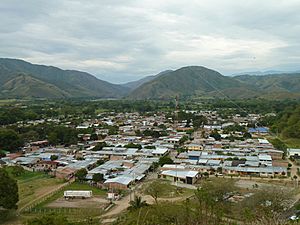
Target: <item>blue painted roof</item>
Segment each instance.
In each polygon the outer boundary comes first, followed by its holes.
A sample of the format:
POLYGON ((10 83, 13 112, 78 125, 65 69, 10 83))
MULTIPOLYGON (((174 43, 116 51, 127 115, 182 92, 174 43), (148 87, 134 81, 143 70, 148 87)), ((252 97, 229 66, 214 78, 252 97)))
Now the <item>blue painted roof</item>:
POLYGON ((259 127, 255 128, 249 128, 248 131, 250 133, 268 133, 269 132, 269 128, 265 127, 259 127))

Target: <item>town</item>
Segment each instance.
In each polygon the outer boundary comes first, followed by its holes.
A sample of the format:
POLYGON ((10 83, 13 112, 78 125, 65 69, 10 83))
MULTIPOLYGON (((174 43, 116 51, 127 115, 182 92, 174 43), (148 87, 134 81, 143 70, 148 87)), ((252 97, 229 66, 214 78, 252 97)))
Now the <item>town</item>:
MULTIPOLYGON (((85 207, 90 210, 97 208, 106 223, 114 222, 119 214, 123 212, 130 204, 133 198, 132 193, 136 197, 140 192, 141 198, 150 190, 141 191, 146 186, 151 186, 151 182, 159 182, 176 189, 180 188, 189 194, 207 180, 212 179, 223 180, 235 180, 242 185, 254 186, 261 182, 276 181, 283 183, 291 183, 292 187, 298 187, 298 164, 294 163, 300 155, 300 149, 292 148, 282 148, 276 144, 276 139, 267 126, 258 126, 265 118, 276 115, 272 113, 262 115, 257 113, 233 113, 224 117, 216 110, 193 110, 179 109, 177 100, 173 111, 120 112, 112 111, 101 112, 80 120, 75 125, 72 118, 58 116, 41 119, 20 121, 13 124, 21 130, 32 126, 62 126, 73 130, 77 141, 70 144, 64 143, 67 137, 63 140, 56 134, 49 134, 48 139, 28 141, 18 150, 11 153, 3 151, 0 164, 4 168, 13 168, 20 167, 27 173, 48 175, 48 179, 62 180, 62 183, 43 195, 19 207, 19 213, 25 213, 42 212, 43 209, 78 208, 85 207), (64 200, 63 195, 66 199, 79 197, 93 199, 93 191, 96 196, 97 191, 101 191, 101 197, 95 203, 88 200, 64 200)), ((231 194, 232 199, 246 198, 251 192, 247 194, 231 194)), ((182 195, 183 199, 189 196, 182 195)))

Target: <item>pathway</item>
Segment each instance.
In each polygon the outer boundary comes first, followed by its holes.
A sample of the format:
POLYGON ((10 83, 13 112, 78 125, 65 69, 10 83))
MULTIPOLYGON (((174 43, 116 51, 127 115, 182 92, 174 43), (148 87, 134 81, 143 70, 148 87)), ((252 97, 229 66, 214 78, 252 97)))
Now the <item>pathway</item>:
POLYGON ((20 213, 27 208, 31 207, 33 205, 41 200, 46 197, 57 191, 75 181, 73 180, 68 181, 70 182, 64 183, 58 186, 53 189, 42 194, 33 200, 29 202, 17 210, 18 213, 20 213))

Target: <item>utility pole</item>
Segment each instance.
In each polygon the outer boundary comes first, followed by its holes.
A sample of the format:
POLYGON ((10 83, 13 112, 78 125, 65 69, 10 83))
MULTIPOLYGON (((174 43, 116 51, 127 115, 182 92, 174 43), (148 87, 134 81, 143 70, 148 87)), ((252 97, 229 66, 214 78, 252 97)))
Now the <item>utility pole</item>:
POLYGON ((179 99, 178 95, 176 95, 175 100, 175 110, 174 121, 174 125, 175 129, 176 129, 178 125, 177 126, 178 122, 178 115, 179 103, 179 99))

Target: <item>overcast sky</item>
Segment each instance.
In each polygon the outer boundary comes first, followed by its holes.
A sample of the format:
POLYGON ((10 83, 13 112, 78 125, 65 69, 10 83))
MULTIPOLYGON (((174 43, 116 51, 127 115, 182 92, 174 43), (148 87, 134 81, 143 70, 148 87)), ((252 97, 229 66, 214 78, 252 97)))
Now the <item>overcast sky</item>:
POLYGON ((100 78, 114 83, 118 83, 138 79, 144 76, 155 74, 166 69, 175 69, 188 65, 202 65, 216 70, 226 75, 246 71, 268 70, 272 69, 277 70, 291 71, 300 69, 300 0, 190 0, 186 1, 178 0, 66 0, 0 0, 0 57, 19 58, 35 63, 57 66, 66 69, 73 69, 82 70, 93 74, 100 78))

